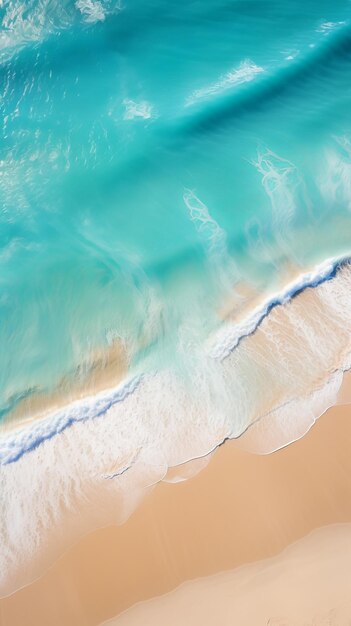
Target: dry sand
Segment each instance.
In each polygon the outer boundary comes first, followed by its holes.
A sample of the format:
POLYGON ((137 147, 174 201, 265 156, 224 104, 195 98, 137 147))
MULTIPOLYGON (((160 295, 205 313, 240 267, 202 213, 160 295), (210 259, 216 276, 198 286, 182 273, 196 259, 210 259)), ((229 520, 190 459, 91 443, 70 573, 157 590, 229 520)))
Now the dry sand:
MULTIPOLYGON (((351 405, 336 406, 327 412, 303 439, 274 454, 263 456, 253 455, 239 448, 235 442, 227 443, 216 452, 207 467, 193 479, 175 484, 160 484, 146 499, 124 526, 101 529, 84 538, 70 550, 39 580, 0 602, 1 626, 94 626, 122 612, 135 603, 169 592, 185 581, 207 576, 276 555, 293 542, 320 526, 351 521, 351 405)), ((190 608, 187 623, 192 625, 190 608)), ((173 477, 180 473, 175 469, 173 477)))
POLYGON ((204 626, 209 625, 234 626, 351 626, 351 581, 350 574, 351 552, 351 524, 327 526, 317 530, 291 546, 277 557, 209 577, 186 583, 171 593, 136 605, 111 621, 105 622, 103 626, 134 626, 139 624, 143 626, 204 626))

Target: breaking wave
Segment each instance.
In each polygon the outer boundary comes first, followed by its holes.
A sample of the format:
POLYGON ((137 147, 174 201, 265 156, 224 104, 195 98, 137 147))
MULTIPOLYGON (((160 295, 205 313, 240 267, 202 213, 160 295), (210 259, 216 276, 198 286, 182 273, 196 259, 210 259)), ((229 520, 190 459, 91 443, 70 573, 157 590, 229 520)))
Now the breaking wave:
POLYGON ((74 403, 56 413, 2 433, 0 442, 1 486, 5 514, 1 518, 2 552, 2 594, 6 595, 32 580, 82 533, 108 523, 123 523, 149 489, 166 476, 168 468, 207 455, 226 439, 239 438, 245 433, 245 445, 260 453, 268 453, 291 442, 305 434, 320 414, 336 402, 344 371, 350 367, 351 318, 350 314, 351 272, 348 257, 328 262, 301 277, 282 292, 261 305, 239 324, 226 323, 189 364, 190 369, 185 377, 169 368, 128 380, 118 387, 74 403), (77 525, 75 515, 78 507, 85 521, 77 525), (44 491, 46 495, 45 504, 40 497, 44 491), (64 522, 65 534, 60 530, 64 522))

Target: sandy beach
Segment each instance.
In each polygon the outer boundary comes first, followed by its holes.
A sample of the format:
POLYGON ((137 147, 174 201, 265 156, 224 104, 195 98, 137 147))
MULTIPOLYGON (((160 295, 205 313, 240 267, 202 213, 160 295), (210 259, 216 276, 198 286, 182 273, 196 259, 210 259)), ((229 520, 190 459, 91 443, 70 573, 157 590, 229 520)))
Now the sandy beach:
MULTIPOLYGON (((334 406, 321 418, 304 438, 273 454, 260 456, 244 451, 245 441, 227 443, 218 449, 205 468, 206 460, 170 471, 167 478, 174 481, 190 472, 203 468, 199 474, 189 480, 175 484, 163 483, 157 486, 125 524, 101 529, 85 537, 62 557, 36 582, 1 601, 1 626, 63 626, 95 626, 121 613, 136 603, 170 592, 186 581, 209 576, 277 555, 289 545, 321 526, 351 522, 351 457, 348 450, 351 437, 350 405, 334 406)), ((340 396, 344 402, 349 399, 350 379, 347 375, 340 396)), ((191 601, 189 605, 188 624, 192 623, 191 601)), ((139 619, 127 623, 139 624, 139 619)))
POLYGON ((103 626, 133 626, 140 623, 144 626, 188 624, 194 626, 218 624, 225 626, 236 624, 243 626, 349 626, 351 616, 350 583, 349 576, 351 557, 351 524, 328 526, 318 529, 292 545, 276 557, 213 576, 202 578, 184 584, 171 593, 144 603, 139 603, 116 618, 105 622, 103 626))

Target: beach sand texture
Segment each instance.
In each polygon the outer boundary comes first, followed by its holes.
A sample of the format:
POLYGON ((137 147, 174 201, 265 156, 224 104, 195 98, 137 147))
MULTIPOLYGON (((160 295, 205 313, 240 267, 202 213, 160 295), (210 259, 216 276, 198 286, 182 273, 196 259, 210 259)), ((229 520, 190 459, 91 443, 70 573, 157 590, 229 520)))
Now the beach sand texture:
MULTIPOLYGON (((95 626, 121 613, 136 603, 170 592, 186 581, 208 576, 277 555, 289 545, 319 527, 331 524, 351 522, 351 457, 349 450, 351 435, 351 405, 334 406, 321 418, 305 437, 278 452, 268 455, 256 455, 239 448, 235 440, 220 447, 208 464, 195 478, 176 484, 159 484, 125 524, 101 529, 85 537, 62 557, 39 580, 1 601, 1 626, 81 626, 95 626)), ((176 621, 167 623, 197 624, 199 597, 205 596, 219 602, 227 587, 206 579, 193 587, 188 586, 155 608, 147 609, 146 615, 155 615, 155 624, 165 623, 165 610, 176 621), (179 615, 175 610, 174 601, 179 608, 179 615), (179 593, 184 599, 178 603, 179 593)), ((309 567, 313 577, 319 560, 330 558, 330 570, 337 581, 340 576, 340 595, 337 599, 341 607, 345 586, 345 570, 351 567, 350 532, 347 526, 342 532, 346 552, 340 551, 341 534, 335 538, 333 531, 320 535, 324 547, 320 558, 314 547, 320 539, 307 540, 298 549, 304 566, 309 567), (312 564, 311 553, 318 561, 312 564), (334 552, 334 539, 339 547, 334 552)), ((291 606, 294 573, 288 570, 284 556, 273 566, 286 568, 286 581, 277 582, 276 592, 286 594, 287 608, 291 606)), ((134 613, 126 613, 120 624, 146 624, 141 608, 134 613)), ((346 375, 340 397, 349 399, 350 376, 346 375)), ((188 466, 169 473, 169 480, 189 471, 188 466)), ((322 614, 317 605, 309 610, 312 616, 322 614)), ((265 565, 257 564, 257 572, 264 577, 265 565)), ((231 593, 227 593, 228 611, 232 611, 231 593)), ((213 613, 208 613, 208 620, 200 623, 213 624, 213 613)), ((279 626, 290 626, 291 622, 278 621, 279 626)), ((274 595, 275 583, 271 581, 270 593, 274 595)), ((190 469, 194 471, 201 468, 202 462, 190 469)), ((242 580, 239 569, 233 576, 242 580)), ((326 606, 325 615, 335 606, 326 606)), ((316 597, 320 597, 316 578, 316 597)), ((284 613, 280 613, 275 617, 285 619, 284 613)), ((344 605, 350 599, 345 594, 344 605)), ((283 607, 281 603, 276 606, 281 611, 283 607)), ((221 615, 226 614, 224 604, 221 615)))
POLYGON ((183 585, 173 592, 145 603, 140 603, 117 618, 104 623, 104 626, 133 626, 140 624, 147 626, 166 624, 170 626, 194 626, 218 624, 225 626, 236 624, 243 626, 349 626, 351 622, 351 584, 349 575, 351 558, 351 524, 328 526, 317 530, 288 548, 277 557, 214 576, 200 579, 183 585))

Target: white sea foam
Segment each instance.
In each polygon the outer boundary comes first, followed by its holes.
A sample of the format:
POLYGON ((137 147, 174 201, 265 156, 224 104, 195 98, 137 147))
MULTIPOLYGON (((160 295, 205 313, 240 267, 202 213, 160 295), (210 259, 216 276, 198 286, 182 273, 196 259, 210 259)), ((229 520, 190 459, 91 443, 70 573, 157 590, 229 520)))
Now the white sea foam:
POLYGON ((250 60, 246 60, 241 62, 239 66, 233 68, 225 74, 219 77, 218 80, 202 88, 194 90, 187 98, 185 104, 186 107, 192 106, 200 100, 205 100, 222 93, 232 88, 251 81, 255 79, 258 75, 265 71, 263 68, 257 65, 250 60))
POLYGON ((153 109, 152 104, 145 100, 138 102, 126 98, 122 101, 125 107, 124 120, 131 120, 136 118, 149 119, 153 117, 153 109))
POLYGON ((10 58, 14 50, 23 47, 28 43, 40 41, 58 30, 69 28, 76 21, 77 13, 88 23, 93 23, 104 20, 108 13, 117 13, 123 9, 121 3, 113 0, 77 0, 75 4, 66 1, 54 4, 49 0, 4 0, 0 3, 3 13, 0 35, 0 61, 5 61, 10 58))
POLYGON ((49 0, 44 0, 24 2, 20 0, 6 0, 0 4, 4 12, 2 20, 2 28, 0 34, 0 58, 6 58, 5 51, 9 53, 12 48, 23 45, 27 42, 38 41, 42 38, 44 34, 51 31, 54 26, 53 22, 55 21, 57 26, 61 24, 63 25, 69 21, 71 17, 71 13, 65 2, 57 12, 55 16, 51 16, 51 20, 47 20, 47 9, 50 4, 49 0))
POLYGON ((351 365, 350 356, 351 317, 350 313, 351 273, 349 264, 331 261, 304 276, 254 312, 241 326, 226 325, 207 346, 196 345, 195 355, 185 362, 190 368, 186 378, 169 369, 130 380, 118 388, 73 404, 42 421, 34 422, 25 428, 2 434, 0 440, 0 492, 2 497, 0 572, 0 591, 4 596, 33 580, 81 534, 108 523, 122 523, 152 486, 165 477, 168 468, 206 455, 227 438, 237 438, 247 432, 249 446, 261 453, 267 453, 302 436, 335 399, 342 379, 342 371, 351 365))
POLYGON ((347 207, 351 212, 351 142, 348 136, 340 136, 335 138, 335 144, 333 148, 329 148, 326 155, 326 169, 318 182, 323 197, 330 206, 336 206, 339 204, 347 207))
POLYGON ((210 353, 214 358, 223 359, 227 357, 237 346, 242 339, 253 333, 270 311, 274 307, 288 303, 294 296, 303 290, 308 287, 315 287, 322 284, 329 278, 333 276, 335 269, 339 262, 343 263, 343 258, 338 259, 329 259, 319 265, 313 270, 303 274, 289 284, 282 290, 272 295, 251 311, 249 316, 239 323, 229 323, 223 324, 215 335, 209 339, 209 349, 210 353))
MULTIPOLYGON (((227 233, 214 218, 209 209, 193 190, 185 189, 183 195, 183 199, 188 211, 189 217, 195 227, 206 253, 210 268, 215 277, 216 282, 222 286, 223 292, 232 295, 234 282, 238 279, 239 273, 233 258, 229 253, 227 243, 227 233)), ((202 319, 200 314, 198 319, 202 319)))
POLYGON ((277 253, 290 260, 294 260, 295 249, 293 244, 297 224, 298 216, 302 209, 311 214, 313 210, 303 175, 293 162, 278 154, 267 147, 261 147, 257 152, 257 156, 250 162, 256 169, 261 178, 261 183, 270 203, 271 217, 267 224, 267 217, 262 221, 256 216, 248 222, 246 235, 249 247, 250 255, 259 262, 264 260, 270 263, 276 262, 277 253), (267 239, 266 232, 268 225, 272 234, 272 239, 267 239))
POLYGON ((105 12, 104 8, 102 4, 99 0, 76 0, 76 6, 79 10, 83 16, 85 21, 89 23, 94 23, 100 21, 104 21, 105 17, 105 12))
POLYGON ((289 50, 289 51, 285 57, 285 60, 291 61, 295 59, 300 54, 300 50, 292 49, 294 50, 289 50))
POLYGON ((227 240, 225 232, 211 215, 208 208, 192 190, 186 189, 183 194, 183 198, 189 212, 190 219, 194 224, 208 251, 211 257, 229 257, 227 249, 227 240))
POLYGON ((281 240, 281 246, 283 245, 284 237, 288 234, 288 230, 296 211, 296 205, 300 200, 301 192, 303 192, 303 181, 295 165, 290 161, 280 156, 269 149, 257 152, 257 158, 252 163, 262 177, 262 185, 270 201, 272 212, 273 224, 273 228, 281 240))
POLYGON ((329 34, 329 32, 338 28, 341 26, 344 26, 347 22, 343 20, 344 21, 336 21, 338 22, 329 21, 323 22, 316 30, 316 32, 321 33, 325 35, 329 34))

